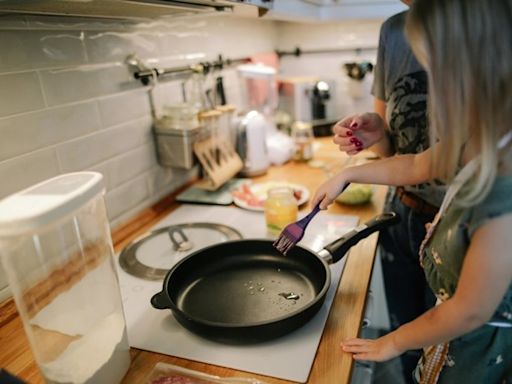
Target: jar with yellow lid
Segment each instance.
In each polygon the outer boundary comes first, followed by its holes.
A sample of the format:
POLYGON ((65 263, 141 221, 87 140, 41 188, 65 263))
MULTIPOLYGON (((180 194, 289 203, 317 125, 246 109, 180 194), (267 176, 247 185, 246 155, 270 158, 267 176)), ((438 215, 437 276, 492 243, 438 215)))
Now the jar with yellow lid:
POLYGON ((277 237, 286 226, 291 223, 296 221, 298 216, 298 205, 291 188, 283 186, 272 188, 267 192, 267 198, 264 205, 265 218, 266 222, 267 234, 272 237, 277 237))

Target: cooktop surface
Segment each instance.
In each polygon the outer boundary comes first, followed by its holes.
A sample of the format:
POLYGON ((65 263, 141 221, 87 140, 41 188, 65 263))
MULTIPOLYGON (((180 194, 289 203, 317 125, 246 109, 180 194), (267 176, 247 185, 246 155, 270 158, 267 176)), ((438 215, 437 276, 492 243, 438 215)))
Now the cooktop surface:
MULTIPOLYGON (((298 382, 306 382, 311 368, 322 333, 345 263, 346 257, 339 262, 331 266, 331 285, 321 308, 310 321, 298 329, 276 339, 255 344, 241 345, 224 344, 203 338, 189 331, 176 321, 170 310, 156 310, 149 303, 152 296, 162 290, 163 281, 153 281, 136 277, 125 272, 117 263, 130 346, 141 349, 206 363, 298 382)), ((266 231, 263 213, 244 210, 240 208, 184 204, 155 226, 153 230, 172 225, 197 222, 222 224, 232 227, 241 233, 244 238, 266 238, 266 231)), ((329 214, 321 212, 311 222, 300 245, 315 251, 319 251, 330 242, 357 226, 358 218, 354 216, 329 214)), ((153 247, 140 247, 141 254, 136 257, 147 260, 148 256, 141 253, 153 247)), ((184 257, 194 251, 193 249, 180 257, 184 257)), ((173 257, 173 262, 177 262, 179 258, 173 257)), ((308 213, 301 211, 301 216, 308 213)))

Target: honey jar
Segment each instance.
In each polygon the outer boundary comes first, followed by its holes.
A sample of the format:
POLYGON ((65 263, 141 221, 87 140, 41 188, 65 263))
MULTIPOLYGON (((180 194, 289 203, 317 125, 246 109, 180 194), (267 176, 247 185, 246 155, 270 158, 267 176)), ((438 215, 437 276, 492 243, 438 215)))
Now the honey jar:
POLYGON ((267 232, 270 237, 277 237, 287 225, 297 220, 298 214, 298 207, 297 202, 293 194, 293 190, 289 187, 281 186, 279 187, 271 188, 267 193, 267 198, 265 201, 264 208, 267 232))

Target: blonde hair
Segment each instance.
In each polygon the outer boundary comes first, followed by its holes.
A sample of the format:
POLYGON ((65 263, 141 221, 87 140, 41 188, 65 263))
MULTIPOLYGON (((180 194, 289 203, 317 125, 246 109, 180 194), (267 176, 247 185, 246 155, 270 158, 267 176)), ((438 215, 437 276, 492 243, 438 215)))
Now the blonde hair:
MULTIPOLYGON (((436 143, 431 171, 449 183, 460 167, 464 151, 468 149, 481 156, 481 162, 476 175, 463 189, 458 203, 464 206, 470 206, 478 203, 488 194, 497 175, 499 164, 506 154, 497 150, 497 142, 512 128, 512 0, 414 0, 406 24, 406 34, 416 55, 429 74, 429 115, 431 143, 436 143)), ((504 151, 510 151, 509 144, 504 151)))

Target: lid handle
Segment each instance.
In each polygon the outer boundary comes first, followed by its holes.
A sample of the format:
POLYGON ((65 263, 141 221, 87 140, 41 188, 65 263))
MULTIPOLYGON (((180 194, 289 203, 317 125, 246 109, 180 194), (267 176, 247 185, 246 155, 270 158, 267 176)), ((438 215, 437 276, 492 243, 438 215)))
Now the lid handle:
POLYGON ((188 251, 193 248, 193 244, 187 237, 181 228, 177 227, 169 227, 168 232, 169 236, 174 246, 174 250, 182 252, 188 251), (178 238, 178 234, 179 236, 181 238, 178 238))

